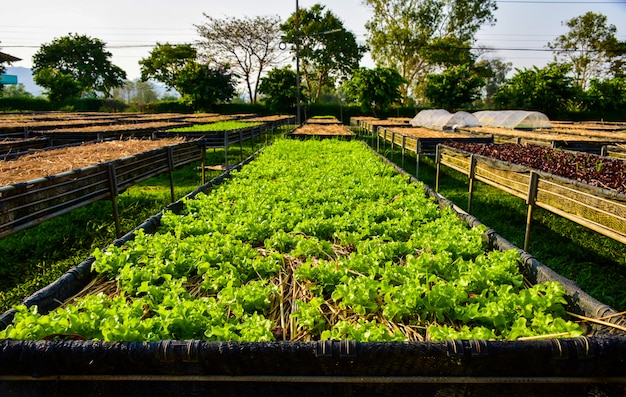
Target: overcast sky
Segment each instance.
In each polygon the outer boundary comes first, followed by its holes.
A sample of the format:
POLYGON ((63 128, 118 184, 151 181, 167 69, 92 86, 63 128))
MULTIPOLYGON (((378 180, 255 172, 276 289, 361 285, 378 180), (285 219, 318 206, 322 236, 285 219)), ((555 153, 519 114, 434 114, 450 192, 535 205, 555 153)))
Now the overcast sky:
MULTIPOLYGON (((126 71, 130 80, 139 77, 139 59, 147 57, 155 42, 192 43, 199 39, 194 25, 203 24, 205 13, 217 18, 268 15, 278 15, 284 20, 295 11, 295 0, 277 0, 178 0, 174 2, 169 0, 110 0, 103 2, 88 0, 32 0, 28 1, 13 1, 3 6, 0 30, 0 50, 23 59, 11 66, 31 67, 33 55, 42 44, 49 43, 54 39, 72 33, 84 34, 102 40, 113 55, 112 62, 126 71)), ((617 27, 619 40, 626 40, 626 0, 582 1, 509 0, 498 2, 497 21, 494 27, 484 27, 478 35, 478 44, 499 50, 485 55, 489 57, 498 57, 518 68, 535 66, 542 67, 553 58, 551 52, 545 51, 547 42, 554 40, 558 35, 567 32, 563 22, 590 11, 607 15, 609 23, 617 27)), ((342 19, 347 29, 353 32, 363 44, 366 39, 365 22, 371 18, 371 11, 359 0, 299 0, 300 7, 309 7, 316 3, 321 3, 342 19)), ((368 55, 362 62, 362 66, 374 67, 368 55)))

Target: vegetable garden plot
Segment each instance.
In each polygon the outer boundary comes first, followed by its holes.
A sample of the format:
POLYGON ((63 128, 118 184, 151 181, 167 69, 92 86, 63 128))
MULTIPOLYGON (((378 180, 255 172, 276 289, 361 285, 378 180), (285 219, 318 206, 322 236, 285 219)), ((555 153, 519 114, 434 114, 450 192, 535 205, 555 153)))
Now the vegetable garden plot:
POLYGON ((462 132, 475 134, 492 135, 495 143, 501 143, 532 144, 536 145, 580 151, 597 154, 600 154, 603 146, 621 142, 626 142, 626 135, 614 135, 610 137, 602 136, 595 137, 593 136, 573 135, 566 132, 559 133, 552 129, 548 130, 549 132, 514 130, 510 130, 505 128, 489 127, 475 127, 471 128, 464 128, 458 129, 462 132))
POLYGON ((225 120, 207 124, 196 124, 188 127, 176 128, 170 129, 156 135, 158 137, 173 137, 171 136, 184 137, 190 139, 202 139, 205 148, 224 148, 225 168, 229 168, 228 157, 228 149, 231 145, 239 143, 239 147, 241 155, 240 161, 243 161, 243 151, 242 142, 255 139, 268 131, 268 124, 260 122, 253 122, 234 120, 225 120))
POLYGON ((334 138, 351 139, 354 135, 354 133, 342 125, 331 123, 325 124, 322 123, 318 124, 305 124, 295 129, 288 134, 288 136, 302 139, 315 138, 334 138))
POLYGON ((245 119, 248 122, 258 122, 262 123, 267 124, 268 128, 272 130, 285 126, 295 125, 296 121, 295 116, 277 115, 271 116, 253 117, 245 119))
POLYGON ((15 139, 8 139, 0 140, 0 160, 4 160, 21 156, 33 150, 37 150, 49 147, 51 146, 51 139, 46 137, 41 138, 15 139))
POLYGON ((462 142, 485 143, 493 143, 493 137, 489 137, 469 134, 465 133, 457 133, 434 130, 428 128, 410 127, 393 128, 379 127, 376 136, 377 141, 376 144, 377 151, 381 152, 381 137, 384 151, 386 142, 390 142, 391 152, 391 156, 393 159, 394 148, 398 147, 402 154, 402 159, 401 166, 404 167, 404 159, 406 151, 415 152, 416 156, 416 177, 419 177, 419 170, 420 156, 435 156, 437 145, 441 143, 457 141, 462 142))
MULTIPOLYGON (((89 146, 70 147, 42 152, 10 161, 1 161, 4 187, 0 187, 0 237, 38 224, 46 220, 99 200, 106 199, 112 200, 117 233, 120 234, 119 220, 117 212, 116 196, 129 187, 148 178, 194 161, 201 161, 204 157, 199 142, 182 142, 178 140, 166 140, 158 142, 145 141, 137 142, 106 142, 89 146), (122 145, 125 152, 120 150, 107 152, 106 148, 113 145, 122 145), (143 149, 129 155, 127 154, 130 147, 143 149), (85 159, 91 160, 93 165, 85 165, 85 159), (151 145, 157 149, 147 150, 151 145), (95 150, 88 155, 90 147, 95 150), (54 153, 61 154, 54 158, 54 153)), ((172 201, 174 200, 173 181, 171 180, 172 201)))
POLYGON ((315 116, 317 117, 313 117, 306 119, 305 124, 336 125, 340 125, 342 124, 340 120, 333 116, 315 116))
MULTIPOLYGON (((84 278, 90 267, 105 275, 72 301, 42 317, 35 309, 18 308, 13 323, 0 334, 5 338, 97 338, 104 341, 0 341, 0 387, 43 387, 52 379, 60 390, 92 391, 94 385, 150 390, 158 395, 175 383, 184 388, 246 394, 267 390, 283 395, 304 390, 305 395, 356 391, 380 395, 425 391, 430 395, 453 383, 474 391, 475 384, 504 383, 509 395, 516 389, 509 384, 543 383, 541 390, 551 389, 555 383, 591 384, 624 382, 624 369, 619 363, 626 351, 623 338, 609 337, 610 327, 583 327, 564 318, 565 286, 547 278, 526 288, 519 270, 520 255, 516 249, 486 252, 484 226, 468 228, 451 209, 443 209, 425 194, 423 187, 400 175, 357 142, 283 140, 268 149, 224 184, 185 202, 181 213, 163 212, 157 225, 150 220, 152 235, 141 231, 90 259, 67 279, 84 278), (590 337, 535 341, 533 335, 574 337, 583 333, 590 337), (147 343, 112 343, 107 340, 154 341, 147 343), (478 338, 509 338, 517 341, 485 341, 478 338)), ((568 308, 587 307, 583 314, 602 316, 610 312, 615 322, 621 317, 575 288, 577 300, 568 308)), ((528 272, 529 281, 539 279, 549 273, 535 262, 528 272)))
POLYGON ((342 339, 367 341, 473 339, 512 339, 540 335, 580 336, 583 331, 579 325, 563 319, 564 290, 556 283, 539 284, 525 290, 518 269, 519 254, 515 251, 484 253, 482 228, 467 229, 451 211, 443 211, 415 184, 409 184, 373 156, 363 159, 363 146, 311 145, 299 153, 296 145, 281 142, 256 162, 243 169, 224 187, 187 203, 184 215, 164 214, 158 234, 150 235, 139 232, 126 246, 95 253, 94 270, 114 282, 105 294, 89 295, 50 315, 56 321, 34 320, 40 326, 29 326, 38 315, 20 308, 15 326, 9 327, 2 336, 12 338, 39 339, 51 334, 77 334, 89 339, 136 341, 140 340, 195 339, 244 341, 342 339), (87 324, 79 321, 81 311, 93 316, 87 324), (516 305, 535 307, 518 313, 516 305), (325 159, 313 156, 317 150, 327 154, 325 159))
POLYGON ((375 119, 373 120, 366 120, 361 123, 361 127, 363 131, 369 134, 377 134, 380 128, 415 128, 408 123, 401 121, 395 121, 375 119))
MULTIPOLYGON (((452 144, 467 150, 441 145, 437 155, 437 165, 445 165, 470 176, 470 192, 468 209, 470 213, 474 178, 525 200, 529 206, 526 236, 524 248, 528 249, 530 234, 530 226, 534 205, 543 208, 620 242, 626 243, 626 196, 623 192, 626 187, 624 179, 624 161, 586 155, 556 151, 539 147, 523 147, 512 145, 497 145, 492 147, 494 156, 505 156, 514 163, 472 153, 468 150, 485 152, 490 146, 452 144), (523 159, 531 161, 525 165, 514 164, 523 159), (538 169, 545 164, 544 170, 552 171, 552 174, 538 169), (559 176, 553 173, 564 172, 559 176), (601 174, 604 169, 605 180, 601 174), (579 182, 585 178, 587 183, 579 182), (532 162, 533 168, 528 167, 532 162)), ((437 175, 436 190, 439 185, 439 170, 437 175)))

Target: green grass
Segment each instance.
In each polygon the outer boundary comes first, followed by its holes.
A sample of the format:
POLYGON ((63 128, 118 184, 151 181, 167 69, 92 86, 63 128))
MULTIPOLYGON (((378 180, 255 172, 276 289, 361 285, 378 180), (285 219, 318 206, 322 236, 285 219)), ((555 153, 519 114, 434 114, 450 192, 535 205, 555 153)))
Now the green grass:
MULTIPOLYGON (((115 227, 111 200, 94 203, 43 223, 37 226, 0 239, 0 314, 55 280, 68 270, 80 263, 90 255, 95 248, 106 248, 116 237, 115 227)), ((153 215, 159 212, 171 202, 169 175, 165 173, 131 187, 117 198, 122 234, 130 231, 153 215)), ((175 199, 179 199, 194 190, 202 184, 201 171, 201 162, 196 162, 174 171, 175 199)), ((276 133, 258 137, 254 141, 246 141, 240 146, 234 145, 228 149, 228 164, 235 164, 251 155, 284 131, 280 130, 276 133)), ((207 150, 205 161, 207 165, 223 164, 225 160, 224 150, 207 150)), ((206 181, 220 174, 221 170, 207 170, 206 181)))
MULTIPOLYGON (((541 209, 536 209, 532 217, 530 241, 528 251, 540 261, 562 275, 573 280, 585 291, 595 298, 619 311, 626 310, 626 245, 592 231, 566 219, 541 209)), ((480 182, 475 182, 472 203, 472 215, 520 248, 524 245, 527 211, 527 206, 524 201, 480 182)), ((439 193, 467 211, 469 185, 467 176, 446 167, 442 167, 439 193)), ((421 156, 419 172, 419 179, 434 189, 435 185, 436 167, 433 158, 421 156)), ((404 169, 415 176, 415 156, 407 154, 404 160, 404 169)), ((396 147, 393 160, 396 164, 402 165, 401 152, 396 147)), ((389 144, 387 144, 383 152, 389 159, 390 153, 389 144)), ((365 138, 366 143, 372 144, 371 138, 365 138)))

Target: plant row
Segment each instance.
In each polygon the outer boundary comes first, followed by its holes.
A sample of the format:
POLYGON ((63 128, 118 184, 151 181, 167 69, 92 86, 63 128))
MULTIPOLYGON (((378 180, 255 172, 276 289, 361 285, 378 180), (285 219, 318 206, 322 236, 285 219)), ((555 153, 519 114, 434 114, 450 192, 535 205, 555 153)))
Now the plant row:
POLYGON ((228 182, 187 202, 183 214, 164 213, 159 230, 151 236, 140 231, 126 245, 95 252, 93 270, 99 274, 92 286, 79 297, 44 316, 33 307, 18 306, 13 324, 0 333, 0 338, 33 339, 64 337, 119 341, 191 340, 246 341, 345 339, 363 341, 411 341, 459 339, 518 339, 528 337, 581 336, 581 327, 565 318, 563 287, 554 281, 527 287, 519 270, 519 254, 514 250, 485 252, 482 227, 471 228, 460 222, 452 210, 440 208, 417 183, 409 183, 358 142, 280 140, 264 151, 254 162, 235 173, 228 182))
POLYGON ((596 186, 615 190, 621 193, 626 193, 626 162, 619 159, 605 157, 587 153, 560 150, 537 145, 503 144, 478 144, 455 142, 447 142, 446 145, 462 150, 492 158, 529 167, 544 172, 596 186))

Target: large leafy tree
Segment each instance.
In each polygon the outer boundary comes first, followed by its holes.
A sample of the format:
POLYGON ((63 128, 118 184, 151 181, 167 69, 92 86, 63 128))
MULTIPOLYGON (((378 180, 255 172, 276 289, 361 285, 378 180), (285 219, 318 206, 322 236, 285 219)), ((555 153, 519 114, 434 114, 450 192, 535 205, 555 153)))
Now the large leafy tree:
POLYGON ((477 65, 483 67, 488 71, 485 77, 486 79, 486 83, 484 89, 484 96, 483 101, 484 107, 491 108, 493 104, 493 97, 499 89, 507 80, 507 75, 512 69, 512 63, 503 61, 497 58, 489 59, 477 62, 477 65))
POLYGON ((483 24, 495 22, 493 13, 496 9, 496 0, 362 0, 373 12, 373 17, 365 24, 369 34, 367 41, 371 49, 372 58, 378 65, 397 69, 407 82, 402 88, 403 97, 408 100, 410 95, 419 98, 423 92, 423 85, 427 75, 434 72, 444 57, 451 60, 447 63, 464 64, 468 62, 467 55, 476 33, 483 24))
POLYGON ((231 101, 236 92, 236 82, 235 77, 228 68, 222 66, 212 67, 205 63, 194 62, 189 64, 179 73, 177 87, 184 95, 184 99, 188 101, 198 109, 208 109, 210 106, 219 102, 226 102, 231 101))
POLYGON ((486 82, 486 78, 491 71, 483 65, 466 64, 462 65, 451 66, 441 73, 428 75, 426 79, 426 87, 425 94, 427 98, 432 106, 452 111, 464 108, 475 100, 479 98, 481 92, 481 88, 485 86, 486 82))
POLYGON ((326 10, 323 5, 315 4, 309 9, 301 8, 280 26, 284 34, 284 40, 292 44, 292 50, 296 55, 296 47, 299 47, 298 55, 301 62, 301 68, 307 90, 312 101, 318 102, 325 88, 334 88, 338 80, 349 76, 352 70, 357 69, 367 47, 358 44, 353 33, 345 29, 342 21, 330 11, 326 10))
POLYGON ((624 114, 626 107, 626 78, 622 77, 615 78, 601 81, 593 78, 590 82, 589 87, 585 93, 585 97, 584 106, 587 111, 608 112, 616 114, 624 114))
POLYGON ((230 18, 218 19, 205 14, 207 21, 202 25, 196 26, 199 35, 204 39, 198 43, 203 55, 211 64, 229 64, 237 75, 244 81, 249 98, 252 103, 257 102, 257 92, 261 77, 268 70, 283 60, 284 54, 280 47, 281 40, 280 21, 279 16, 258 16, 254 18, 230 18))
POLYGON ((552 63, 540 69, 536 67, 522 70, 516 70, 516 74, 507 81, 494 96, 494 102, 499 108, 533 110, 544 112, 550 116, 558 116, 563 112, 574 108, 576 100, 580 98, 581 92, 574 82, 573 78, 569 76, 570 70, 570 65, 552 63))
POLYGON ((607 19, 605 15, 588 12, 586 14, 574 18, 563 23, 569 28, 569 32, 559 36, 553 41, 548 43, 548 47, 554 51, 555 61, 571 65, 576 84, 582 89, 587 89, 591 78, 601 79, 606 77, 610 71, 616 72, 621 70, 624 55, 625 53, 623 43, 620 43, 616 36, 617 28, 613 25, 607 23, 607 19))
POLYGON ((49 97, 53 100, 61 100, 86 94, 91 95, 102 94, 109 97, 112 89, 123 85, 127 74, 120 68, 112 64, 110 59, 112 54, 105 50, 105 43, 98 39, 76 34, 70 34, 42 45, 33 57, 33 73, 35 82, 48 90, 49 97))
POLYGON ((364 109, 372 111, 375 116, 386 110, 392 105, 396 103, 400 103, 402 98, 400 90, 400 87, 405 81, 396 69, 378 67, 374 69, 370 69, 362 67, 354 71, 352 78, 346 81, 343 86, 344 92, 349 100, 356 103, 364 109))
POLYGON ((8 86, 0 91, 1 96, 5 98, 31 98, 34 96, 30 92, 26 91, 25 87, 22 83, 15 85, 8 86))
POLYGON ((161 82, 171 89, 177 89, 178 79, 179 74, 188 64, 196 61, 197 55, 197 51, 191 44, 184 44, 174 45, 167 43, 163 44, 157 43, 147 58, 143 58, 139 62, 141 70, 141 80, 144 81, 151 79, 161 82))
MULTIPOLYGON (((287 112, 293 110, 297 99, 297 84, 295 71, 289 66, 282 68, 277 68, 270 70, 268 74, 262 78, 259 87, 259 93, 263 95, 263 99, 267 106, 274 112, 287 112)), ((300 96, 301 100, 306 100, 301 86, 301 91, 300 96)))
POLYGON ((235 93, 236 77, 227 66, 219 65, 213 67, 204 62, 199 62, 196 49, 188 44, 177 45, 165 44, 157 44, 148 57, 140 60, 142 81, 153 79, 164 83, 167 87, 176 89, 183 97, 183 99, 199 109, 205 109, 218 102, 232 100, 235 93))

